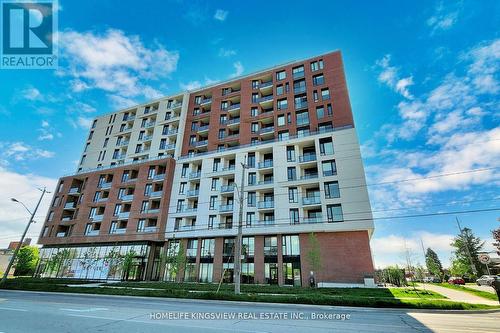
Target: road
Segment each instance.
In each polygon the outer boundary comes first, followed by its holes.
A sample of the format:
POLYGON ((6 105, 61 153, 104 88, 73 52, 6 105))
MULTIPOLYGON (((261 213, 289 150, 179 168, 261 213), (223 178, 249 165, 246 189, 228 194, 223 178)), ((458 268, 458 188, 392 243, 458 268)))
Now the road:
POLYGON ((498 324, 500 320, 500 312, 496 311, 459 313, 427 310, 380 309, 282 304, 273 304, 153 298, 137 297, 69 294, 11 291, 0 290, 0 333, 31 332, 117 332, 121 333, 140 332, 201 332, 205 333, 218 332, 302 332, 466 332, 498 332, 498 324), (260 320, 248 318, 240 318, 221 320, 152 319, 156 313, 175 314, 186 313, 224 313, 229 316, 235 313, 260 316, 266 314, 273 316, 280 316, 296 314, 304 319, 276 319, 260 320), (312 320, 314 314, 332 314, 349 315, 350 319, 338 320, 330 319, 312 320))

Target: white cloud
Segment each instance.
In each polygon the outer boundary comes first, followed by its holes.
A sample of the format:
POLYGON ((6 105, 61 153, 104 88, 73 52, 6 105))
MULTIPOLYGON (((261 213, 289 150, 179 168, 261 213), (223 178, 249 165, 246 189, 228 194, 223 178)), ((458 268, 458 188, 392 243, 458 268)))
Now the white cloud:
POLYGON ((201 87, 202 85, 202 83, 201 82, 196 80, 197 81, 191 81, 187 83, 180 83, 179 85, 182 90, 188 90, 188 91, 197 89, 201 87))
POLYGON ((228 15, 228 11, 223 10, 221 9, 217 9, 214 15, 214 19, 220 21, 225 21, 228 15))
POLYGON ((235 70, 236 71, 229 76, 232 78, 237 77, 241 75, 244 71, 244 68, 240 61, 236 61, 238 62, 233 63, 233 66, 235 70))
POLYGON ((42 119, 41 126, 37 131, 40 133, 37 139, 40 141, 51 140, 52 140, 56 137, 54 136, 61 137, 62 137, 62 134, 51 127, 48 121, 42 119))
POLYGON ((113 107, 117 109, 122 109, 137 105, 137 101, 133 99, 125 97, 118 95, 108 95, 109 100, 110 100, 113 107))
POLYGON ((30 146, 23 142, 0 142, 0 149, 1 155, 0 155, 3 160, 3 164, 9 164, 9 160, 13 160, 18 162, 22 161, 31 160, 35 160, 41 158, 50 158, 54 156, 54 152, 30 146))
POLYGON ((90 129, 91 126, 93 122, 93 119, 91 118, 85 117, 81 117, 81 116, 77 118, 77 123, 81 128, 86 129, 90 129))
POLYGON ((453 7, 456 7, 451 10, 449 8, 445 8, 443 2, 440 2, 436 8, 433 15, 427 19, 426 23, 431 29, 431 35, 438 31, 443 31, 449 29, 456 24, 458 19, 459 13, 461 9, 461 4, 457 2, 453 7))
POLYGON ((375 69, 379 71, 378 77, 378 81, 385 84, 396 92, 408 99, 414 99, 408 88, 413 85, 413 77, 409 76, 404 78, 400 78, 399 72, 399 68, 395 67, 390 64, 391 59, 391 55, 387 54, 382 58, 376 61, 375 69))
MULTIPOLYGON (((32 174, 22 174, 12 171, 0 166, 0 235, 4 235, 0 241, 0 248, 6 247, 10 241, 15 241, 19 240, 29 218, 28 214, 22 206, 11 201, 10 198, 15 198, 23 202, 30 209, 34 208, 41 194, 37 188, 45 186, 48 191, 53 191, 57 184, 57 180, 32 174)), ((33 239, 32 244, 34 244, 41 230, 45 216, 48 210, 51 200, 52 194, 46 194, 39 208, 35 217, 36 224, 32 224, 28 232, 28 237, 33 239)))
POLYGON ((100 89, 111 95, 118 95, 126 99, 142 96, 147 99, 156 98, 162 96, 157 90, 144 82, 160 80, 167 77, 176 70, 179 54, 174 51, 167 50, 164 46, 157 42, 149 49, 137 35, 127 36, 122 30, 110 29, 103 34, 88 32, 79 32, 70 30, 59 32, 60 46, 62 53, 62 57, 68 64, 68 70, 59 74, 72 77, 71 86, 74 92, 79 92, 89 89, 100 89))
POLYGON ((22 91, 22 94, 25 99, 33 101, 42 99, 42 96, 39 90, 35 88, 31 87, 32 88, 28 88, 22 91))
POLYGON ((219 51, 219 56, 222 57, 230 57, 235 55, 238 53, 235 50, 231 49, 220 48, 219 51))

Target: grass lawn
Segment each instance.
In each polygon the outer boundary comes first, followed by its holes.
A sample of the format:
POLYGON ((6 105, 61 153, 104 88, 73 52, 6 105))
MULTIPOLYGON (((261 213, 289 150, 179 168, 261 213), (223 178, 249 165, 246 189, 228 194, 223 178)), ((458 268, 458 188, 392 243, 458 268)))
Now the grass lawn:
POLYGON ((451 289, 453 289, 463 291, 487 299, 495 301, 498 301, 497 295, 495 294, 484 291, 477 290, 472 288, 468 288, 467 286, 456 285, 445 283, 439 283, 435 285, 437 285, 451 289))
POLYGON ((145 283, 119 283, 99 288, 79 287, 66 287, 65 283, 72 284, 84 283, 84 281, 73 280, 16 278, 10 280, 0 288, 16 290, 67 292, 93 294, 161 297, 258 302, 348 306, 350 306, 404 308, 417 308, 457 310, 496 309, 500 307, 477 304, 469 304, 442 300, 440 294, 417 292, 423 298, 417 299, 412 297, 419 297, 415 291, 404 288, 387 289, 383 288, 376 289, 358 288, 328 288, 322 289, 292 288, 272 286, 252 285, 242 285, 242 295, 236 295, 232 294, 232 285, 223 285, 220 292, 216 293, 217 284, 196 284, 184 283, 180 284, 159 282, 145 283), (122 288, 113 288, 111 286, 132 287, 140 289, 122 288), (145 288, 157 288, 161 290, 150 290, 145 288), (194 290, 206 292, 189 292, 194 290))

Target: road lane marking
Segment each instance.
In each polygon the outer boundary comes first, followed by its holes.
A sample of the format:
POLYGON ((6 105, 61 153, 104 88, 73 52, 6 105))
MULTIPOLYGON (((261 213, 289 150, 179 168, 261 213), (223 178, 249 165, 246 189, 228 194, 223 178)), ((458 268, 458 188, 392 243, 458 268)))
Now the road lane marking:
POLYGON ((58 309, 61 311, 79 312, 91 312, 102 311, 106 311, 110 309, 106 308, 96 308, 80 309, 62 308, 58 309))
POLYGON ((0 307, 0 310, 9 310, 13 311, 28 312, 28 310, 24 309, 11 308, 5 307, 0 307))

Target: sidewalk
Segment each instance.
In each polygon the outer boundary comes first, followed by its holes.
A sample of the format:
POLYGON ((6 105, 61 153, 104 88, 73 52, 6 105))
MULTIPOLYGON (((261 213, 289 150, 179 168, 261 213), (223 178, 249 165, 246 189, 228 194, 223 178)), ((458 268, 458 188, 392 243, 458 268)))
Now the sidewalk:
POLYGON ((439 293, 446 297, 452 301, 468 303, 473 304, 479 304, 494 305, 498 306, 500 302, 486 299, 469 293, 457 290, 450 289, 445 287, 437 286, 432 284, 418 284, 418 289, 424 289, 424 285, 425 285, 425 289, 439 293))
POLYGON ((475 284, 466 284, 465 287, 473 289, 480 291, 483 291, 488 292, 494 294, 496 294, 495 290, 490 286, 487 286, 483 285, 479 286, 475 284))

